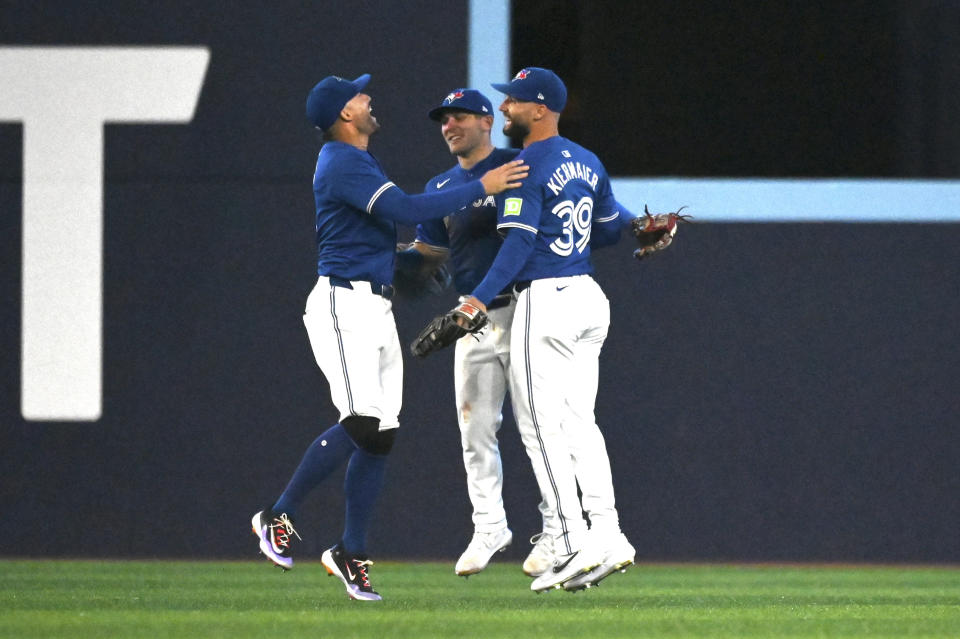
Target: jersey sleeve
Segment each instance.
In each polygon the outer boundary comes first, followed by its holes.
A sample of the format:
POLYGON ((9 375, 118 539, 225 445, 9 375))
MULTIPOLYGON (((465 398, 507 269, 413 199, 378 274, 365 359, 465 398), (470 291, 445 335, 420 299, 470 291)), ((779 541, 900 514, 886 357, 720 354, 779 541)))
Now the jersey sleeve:
MULTIPOLYGON (((415 241, 437 248, 449 249, 449 237, 444 219, 435 219, 423 222, 417 225, 416 230, 415 241)), ((428 182, 424 189, 425 194, 437 191, 430 187, 435 183, 436 177, 428 182)))
POLYGON ((412 225, 428 220, 441 218, 468 205, 474 200, 485 196, 484 188, 479 179, 463 185, 433 193, 409 195, 389 180, 373 160, 355 156, 348 156, 343 158, 331 186, 332 193, 339 199, 366 213, 378 215, 395 222, 412 225))
POLYGON ((602 248, 615 244, 619 241, 622 230, 634 216, 631 212, 616 201, 609 183, 608 177, 604 175, 598 186, 597 199, 595 203, 591 227, 591 239, 590 243, 592 248, 602 248))
POLYGON ((543 198, 541 188, 537 181, 531 175, 519 189, 508 191, 498 198, 498 210, 497 229, 502 232, 516 228, 536 235, 539 231, 542 202, 543 198))
POLYGON ((431 220, 418 225, 416 231, 415 241, 420 242, 438 248, 449 249, 449 237, 443 220, 431 220))
POLYGON ((370 213, 374 204, 385 191, 392 188, 396 188, 394 183, 384 174, 378 165, 361 156, 350 154, 343 154, 337 157, 337 167, 329 182, 332 195, 358 209, 370 213))
POLYGON ((431 193, 409 195, 391 183, 389 188, 380 193, 370 204, 369 212, 401 224, 414 225, 433 219, 439 219, 463 209, 477 199, 485 197, 485 190, 480 180, 474 180, 463 185, 431 193))
POLYGON ((593 222, 602 224, 616 221, 619 226, 619 217, 621 213, 619 204, 615 199, 609 182, 609 178, 604 174, 598 185, 594 207, 593 222))
POLYGON ((471 294, 486 305, 506 287, 513 282, 533 252, 536 235, 516 227, 511 228, 486 276, 474 290, 471 294))

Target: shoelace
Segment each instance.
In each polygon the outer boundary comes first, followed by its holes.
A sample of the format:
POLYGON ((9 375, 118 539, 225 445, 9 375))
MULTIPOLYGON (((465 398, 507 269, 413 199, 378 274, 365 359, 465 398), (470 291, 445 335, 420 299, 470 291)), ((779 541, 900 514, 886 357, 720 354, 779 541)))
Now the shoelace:
POLYGON ((545 547, 549 544, 551 540, 550 536, 543 532, 535 534, 530 538, 530 543, 536 546, 541 547, 545 547))
POLYGON ((302 539, 294 528, 286 513, 282 513, 279 517, 274 517, 274 523, 270 523, 270 528, 275 531, 275 538, 278 545, 285 548, 289 546, 290 532, 302 541, 302 539))
POLYGON ((547 533, 540 533, 531 536, 530 543, 534 545, 527 559, 535 561, 544 560, 549 561, 554 558, 554 538, 547 533))
POLYGON ((369 578, 367 572, 367 566, 372 566, 374 562, 370 560, 363 560, 353 559, 352 561, 357 567, 357 571, 362 580, 362 585, 366 587, 370 587, 369 578))

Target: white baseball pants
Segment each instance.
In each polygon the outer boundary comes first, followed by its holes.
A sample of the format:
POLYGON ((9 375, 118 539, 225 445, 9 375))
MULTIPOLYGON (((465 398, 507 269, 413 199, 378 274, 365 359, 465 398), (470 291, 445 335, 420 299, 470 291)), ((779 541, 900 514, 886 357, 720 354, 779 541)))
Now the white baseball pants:
POLYGON ((329 278, 321 275, 307 299, 304 321, 315 358, 329 385, 333 403, 340 412, 340 419, 353 415, 375 417, 380 420, 380 431, 399 427, 398 417, 401 408, 403 364, 402 353, 390 300, 373 293, 368 282, 351 282, 352 289, 331 285, 329 278))
POLYGON ((535 280, 519 294, 511 332, 511 363, 510 386, 519 429, 545 502, 546 530, 556 537, 558 553, 564 554, 580 549, 586 542, 587 526, 581 510, 589 512, 593 530, 619 530, 609 461, 603 437, 595 421, 594 410, 598 385, 599 355, 609 327, 609 302, 597 283, 588 275, 535 280), (582 505, 577 493, 578 481, 583 495, 582 505))

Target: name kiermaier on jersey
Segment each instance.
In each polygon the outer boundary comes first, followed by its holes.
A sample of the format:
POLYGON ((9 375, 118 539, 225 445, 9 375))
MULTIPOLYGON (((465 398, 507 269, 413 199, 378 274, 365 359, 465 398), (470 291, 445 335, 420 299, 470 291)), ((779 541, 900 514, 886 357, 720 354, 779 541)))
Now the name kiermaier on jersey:
POLYGON ((564 162, 555 169, 551 178, 547 183, 547 185, 554 195, 558 195, 569 180, 578 179, 588 183, 594 191, 598 183, 599 177, 597 173, 592 167, 576 162, 564 162))

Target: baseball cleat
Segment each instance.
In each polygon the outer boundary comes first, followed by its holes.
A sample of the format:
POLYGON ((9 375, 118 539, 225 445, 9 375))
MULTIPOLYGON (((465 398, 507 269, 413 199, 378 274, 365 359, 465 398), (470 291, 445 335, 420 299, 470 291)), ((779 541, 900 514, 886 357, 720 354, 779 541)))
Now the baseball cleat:
POLYGON ((292 536, 300 537, 286 514, 276 515, 269 510, 265 510, 257 513, 253 516, 251 521, 253 533, 260 539, 259 547, 262 552, 271 562, 287 571, 293 567, 293 560, 290 554, 290 545, 292 541, 292 536))
POLYGON ((530 543, 535 545, 525 560, 522 567, 525 574, 531 577, 537 577, 541 575, 552 566, 555 558, 554 551, 554 540, 553 536, 545 532, 541 532, 530 537, 530 543))
POLYGON ((495 553, 504 551, 512 542, 512 533, 508 527, 501 530, 489 533, 475 532, 468 546, 455 564, 455 573, 460 576, 467 576, 478 573, 485 569, 495 553))
POLYGON ((342 581, 350 598, 355 600, 366 601, 378 601, 383 598, 373 589, 369 579, 368 568, 374 563, 366 557, 357 555, 353 556, 348 556, 341 546, 338 544, 322 553, 321 561, 330 576, 336 576, 342 581))
POLYGON ((582 549, 569 554, 557 556, 554 561, 553 565, 531 583, 531 590, 538 592, 562 588, 564 583, 590 571, 601 563, 595 552, 587 549, 582 549))
POLYGON ((617 571, 625 572, 627 567, 633 564, 635 559, 635 549, 621 532, 619 533, 605 549, 602 562, 592 570, 587 573, 573 578, 563 584, 563 588, 568 591, 576 591, 595 586, 603 579, 617 571))

